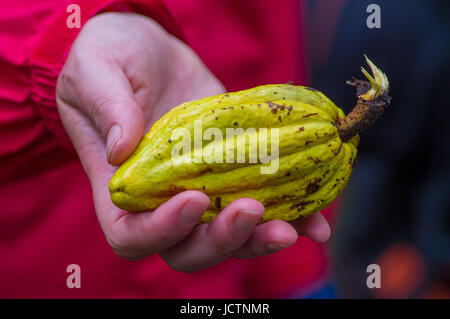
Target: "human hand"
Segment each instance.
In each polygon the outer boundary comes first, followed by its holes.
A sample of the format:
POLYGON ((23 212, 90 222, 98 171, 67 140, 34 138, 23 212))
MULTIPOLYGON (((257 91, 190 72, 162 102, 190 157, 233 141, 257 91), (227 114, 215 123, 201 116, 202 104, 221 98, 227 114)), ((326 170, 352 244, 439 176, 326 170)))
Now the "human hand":
POLYGON ((229 205, 209 224, 196 225, 209 204, 209 197, 199 191, 188 191, 178 194, 152 212, 132 213, 119 209, 112 203, 109 195, 108 184, 118 165, 127 159, 151 125, 172 107, 186 101, 222 93, 225 89, 190 48, 169 34, 153 21, 140 15, 128 13, 105 13, 94 17, 86 23, 73 45, 69 56, 58 79, 56 97, 60 116, 78 154, 91 183, 97 216, 109 244, 119 256, 130 259, 139 259, 156 252, 176 271, 192 272, 217 264, 229 257, 244 258, 267 255, 295 243, 299 233, 320 242, 326 241, 330 235, 329 225, 320 213, 292 223, 277 220, 257 225, 264 211, 263 205, 254 199, 246 198, 238 199, 229 205))

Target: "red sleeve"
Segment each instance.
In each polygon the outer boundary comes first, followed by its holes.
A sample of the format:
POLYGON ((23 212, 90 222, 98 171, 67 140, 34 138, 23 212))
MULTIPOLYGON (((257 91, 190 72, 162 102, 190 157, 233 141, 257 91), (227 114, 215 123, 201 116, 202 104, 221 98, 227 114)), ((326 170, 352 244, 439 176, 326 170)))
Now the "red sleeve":
MULTIPOLYGON (((42 117, 45 127, 52 132, 60 144, 71 149, 71 143, 60 121, 55 102, 55 88, 58 75, 63 66, 71 47, 81 28, 68 28, 66 22, 71 13, 67 11, 67 6, 74 1, 65 1, 65 5, 59 5, 52 13, 53 17, 47 28, 42 31, 37 40, 34 48, 27 59, 26 64, 30 71, 31 81, 31 92, 30 96, 36 110, 42 117)), ((150 17, 161 25, 169 32, 178 37, 182 37, 179 28, 161 0, 80 0, 76 2, 80 6, 81 26, 93 16, 101 12, 113 11, 118 12, 135 12, 150 17)))

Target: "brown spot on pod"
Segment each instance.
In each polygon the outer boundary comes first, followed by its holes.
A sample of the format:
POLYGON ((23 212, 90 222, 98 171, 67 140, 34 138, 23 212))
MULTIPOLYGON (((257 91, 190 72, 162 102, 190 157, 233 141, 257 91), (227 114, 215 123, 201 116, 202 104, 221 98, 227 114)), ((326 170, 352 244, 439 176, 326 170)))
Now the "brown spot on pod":
POLYGON ((176 194, 186 190, 184 187, 180 187, 173 185, 169 185, 168 188, 168 192, 171 194, 176 194))
POLYGON ((320 187, 318 184, 312 183, 308 185, 306 189, 306 193, 308 194, 312 194, 318 191, 320 187))
POLYGON ((342 141, 340 145, 340 146, 337 152, 336 153, 333 151, 332 151, 334 155, 338 155, 340 152, 342 148, 342 141))
POLYGON ((310 160, 316 164, 320 163, 322 161, 318 158, 314 158, 310 156, 306 159, 310 160))
POLYGON ((298 212, 302 211, 303 210, 304 210, 306 205, 314 203, 314 200, 310 200, 312 201, 305 201, 297 203, 295 203, 288 209, 297 209, 298 212))
POLYGON ((264 206, 265 205, 267 206, 276 204, 280 202, 280 198, 276 196, 270 196, 272 197, 268 197, 264 202, 264 206))
POLYGON ((221 207, 221 197, 216 197, 215 202, 215 207, 216 209, 220 209, 221 207))
POLYGON ((267 102, 267 105, 272 109, 271 112, 275 114, 279 111, 277 110, 282 110, 282 112, 285 108, 285 106, 284 105, 280 105, 272 102, 267 102))
POLYGON ((294 107, 290 106, 286 108, 289 110, 288 111, 287 115, 289 116, 291 111, 294 109, 292 108, 294 107))

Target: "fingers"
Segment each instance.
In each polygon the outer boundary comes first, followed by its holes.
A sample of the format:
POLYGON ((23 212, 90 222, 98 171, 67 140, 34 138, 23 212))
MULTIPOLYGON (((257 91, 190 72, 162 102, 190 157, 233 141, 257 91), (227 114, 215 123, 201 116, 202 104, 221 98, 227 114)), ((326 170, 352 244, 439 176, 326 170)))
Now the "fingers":
POLYGON ((330 227, 327 221, 320 212, 313 215, 302 219, 296 220, 291 223, 298 233, 304 236, 306 236, 315 241, 321 243, 323 243, 329 240, 331 233, 330 227))
POLYGON ((192 233, 179 243, 159 253, 169 266, 178 271, 193 272, 215 265, 230 257, 246 259, 270 254, 293 245, 298 240, 298 233, 307 236, 316 241, 321 242, 328 240, 330 233, 329 225, 323 216, 319 213, 304 219, 290 223, 279 220, 275 220, 259 225, 258 224, 263 213, 263 205, 256 200, 244 198, 235 201, 225 208, 214 220, 211 224, 202 225, 194 229, 192 233))
POLYGON ((130 259, 139 259, 145 257, 150 254, 164 250, 174 245, 188 235, 196 225, 209 204, 209 199, 205 194, 195 191, 186 191, 175 196, 171 199, 152 212, 136 213, 127 213, 121 216, 114 224, 111 229, 110 244, 119 256, 130 259))
POLYGON ((248 241, 238 250, 234 252, 233 257, 244 259, 268 255, 275 252, 293 245, 297 240, 298 236, 297 231, 288 223, 281 220, 273 220, 260 225, 256 227, 248 241))
POLYGON ((247 198, 243 198, 235 201, 229 205, 214 219, 212 223, 199 226, 187 237, 180 243, 160 253, 160 255, 166 262, 170 266, 177 271, 192 272, 218 264, 230 256, 246 242, 251 235, 254 228, 260 220, 264 211, 263 205, 259 202, 255 200, 247 198))
MULTIPOLYGON (((142 110, 138 104, 128 80, 119 66, 105 59, 99 59, 93 54, 89 58, 85 59, 82 64, 74 61, 75 57, 70 56, 58 80, 57 91, 58 98, 65 102, 70 107, 78 108, 96 127, 106 142, 107 159, 110 164, 117 166, 127 159, 137 145, 144 133, 144 118, 142 110)), ((76 54, 75 50, 71 53, 76 54)))
POLYGON ((238 250, 234 252, 233 257, 244 259, 267 255, 288 247, 293 245, 297 240, 298 234, 306 236, 315 241, 322 243, 327 241, 330 236, 330 228, 328 223, 321 213, 316 213, 314 215, 288 223, 280 220, 274 220, 257 226, 248 241, 238 250))

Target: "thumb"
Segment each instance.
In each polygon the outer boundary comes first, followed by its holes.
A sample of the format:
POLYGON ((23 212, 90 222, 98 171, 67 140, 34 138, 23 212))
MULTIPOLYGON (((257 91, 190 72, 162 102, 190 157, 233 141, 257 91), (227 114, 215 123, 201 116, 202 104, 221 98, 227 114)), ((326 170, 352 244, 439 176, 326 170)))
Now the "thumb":
POLYGON ((93 106, 94 110, 94 121, 97 127, 104 137, 106 142, 106 153, 108 162, 112 165, 118 166, 128 158, 134 150, 144 134, 143 112, 132 95, 128 97, 122 97, 118 98, 114 97, 108 98, 103 102, 93 106))
POLYGON ((84 83, 78 106, 90 119, 95 125, 105 140, 107 161, 112 165, 118 166, 128 158, 134 150, 143 136, 145 127, 143 111, 135 98, 134 93, 126 76, 121 72, 109 70, 109 73, 96 72, 84 83))

